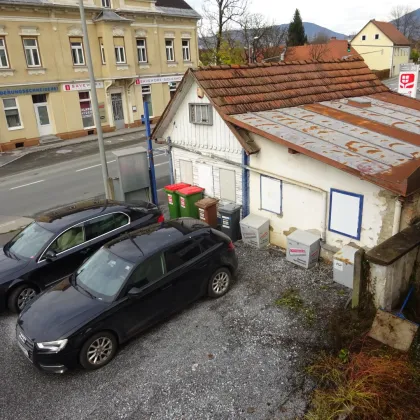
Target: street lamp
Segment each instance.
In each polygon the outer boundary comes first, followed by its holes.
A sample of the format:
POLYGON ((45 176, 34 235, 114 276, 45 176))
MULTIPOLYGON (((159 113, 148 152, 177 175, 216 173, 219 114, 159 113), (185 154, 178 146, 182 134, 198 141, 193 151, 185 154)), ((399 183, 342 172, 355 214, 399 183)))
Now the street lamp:
POLYGON ((83 0, 79 0, 79 7, 82 27, 87 64, 91 89, 90 88, 91 96, 91 102, 93 110, 95 126, 97 131, 102 173, 105 195, 108 200, 110 197, 108 183, 108 173, 104 143, 97 96, 96 85, 93 68, 91 53, 88 35, 85 13, 83 0))

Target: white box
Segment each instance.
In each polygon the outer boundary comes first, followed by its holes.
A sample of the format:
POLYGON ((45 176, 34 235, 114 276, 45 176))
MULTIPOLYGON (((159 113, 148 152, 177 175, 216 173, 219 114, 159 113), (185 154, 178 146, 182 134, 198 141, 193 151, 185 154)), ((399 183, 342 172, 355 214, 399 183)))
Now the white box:
POLYGON ((311 268, 317 263, 320 253, 320 236, 310 232, 300 230, 296 230, 287 236, 287 248, 286 259, 295 264, 305 268, 311 268))
POLYGON ((347 287, 353 289, 354 273, 354 269, 355 255, 358 249, 350 245, 346 245, 333 256, 333 277, 334 281, 347 287))
POLYGON ((243 242, 258 248, 266 247, 269 243, 269 219, 251 214, 246 217, 247 218, 242 219, 240 223, 242 238, 243 242))

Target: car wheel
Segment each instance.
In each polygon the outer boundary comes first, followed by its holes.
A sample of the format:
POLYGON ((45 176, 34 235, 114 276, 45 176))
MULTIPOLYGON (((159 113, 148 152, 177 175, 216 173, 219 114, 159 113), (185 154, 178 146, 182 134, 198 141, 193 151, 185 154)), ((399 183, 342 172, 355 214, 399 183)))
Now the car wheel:
POLYGON ((223 267, 215 271, 211 277, 209 282, 208 289, 208 295, 215 298, 220 297, 227 293, 230 287, 232 280, 232 276, 230 271, 227 267, 223 267))
POLYGON ((118 344, 114 334, 107 332, 102 332, 96 334, 88 339, 83 346, 80 355, 80 363, 85 369, 94 370, 102 367, 111 361, 117 350, 118 344))
POLYGON ((10 294, 8 298, 8 307, 12 312, 16 313, 20 313, 27 303, 35 297, 38 293, 36 289, 29 285, 25 284, 15 288, 10 294))

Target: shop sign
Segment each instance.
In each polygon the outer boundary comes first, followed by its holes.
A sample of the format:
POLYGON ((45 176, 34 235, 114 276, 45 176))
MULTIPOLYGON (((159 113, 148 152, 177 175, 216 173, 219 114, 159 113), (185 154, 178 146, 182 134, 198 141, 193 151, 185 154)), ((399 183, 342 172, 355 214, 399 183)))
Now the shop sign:
MULTIPOLYGON (((83 91, 90 90, 92 85, 88 82, 82 82, 80 83, 67 83, 62 85, 62 90, 65 91, 83 91)), ((104 83, 102 82, 98 82, 97 80, 96 85, 96 89, 100 89, 104 88, 104 83)))
POLYGON ((414 98, 416 98, 418 82, 419 70, 419 66, 411 64, 410 66, 406 65, 407 66, 401 66, 399 77, 398 93, 414 98))
POLYGON ((0 88, 0 97, 5 96, 14 95, 12 96, 23 95, 41 94, 57 92, 59 91, 59 87, 58 83, 53 85, 46 85, 38 86, 40 85, 24 86, 12 87, 0 88))
POLYGON ((141 78, 137 78, 135 83, 137 84, 135 85, 147 85, 152 84, 163 83, 178 82, 182 80, 183 76, 184 75, 172 75, 168 76, 151 77, 141 78))

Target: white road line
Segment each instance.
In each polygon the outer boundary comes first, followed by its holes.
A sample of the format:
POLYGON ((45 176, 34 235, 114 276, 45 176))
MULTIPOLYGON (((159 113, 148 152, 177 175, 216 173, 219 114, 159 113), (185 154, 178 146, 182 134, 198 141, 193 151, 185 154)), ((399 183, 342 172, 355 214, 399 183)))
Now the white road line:
MULTIPOLYGON (((100 164, 95 165, 80 169, 75 171, 75 172, 79 172, 87 170, 93 168, 100 166, 101 166, 101 162, 100 164)), ((111 163, 117 161, 115 160, 110 160, 112 161, 107 161, 107 163, 111 163)))
POLYGON ((39 183, 44 182, 44 180, 40 180, 38 181, 37 181, 26 184, 11 188, 9 189, 12 190, 28 186, 39 183))

